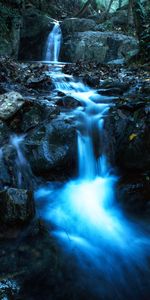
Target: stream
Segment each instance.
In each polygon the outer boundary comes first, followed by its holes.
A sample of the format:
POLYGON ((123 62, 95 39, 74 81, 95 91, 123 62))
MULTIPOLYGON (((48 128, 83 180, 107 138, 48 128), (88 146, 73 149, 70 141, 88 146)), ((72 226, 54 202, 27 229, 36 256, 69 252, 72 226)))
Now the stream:
MULTIPOLYGON (((38 215, 46 221, 47 225, 52 224, 54 229, 49 232, 55 237, 60 245, 66 253, 71 253, 77 260, 79 268, 79 274, 84 273, 84 279, 77 279, 83 281, 83 285, 87 282, 88 288, 92 289, 93 293, 92 299, 110 299, 114 300, 119 299, 138 300, 149 299, 144 295, 150 280, 145 285, 141 284, 141 278, 150 272, 148 266, 150 244, 149 235, 144 233, 144 230, 134 221, 128 219, 116 201, 115 188, 118 179, 115 172, 109 164, 105 151, 105 147, 103 139, 103 129, 104 121, 107 116, 109 109, 114 103, 114 98, 102 96, 92 89, 85 85, 77 79, 63 73, 58 61, 60 46, 60 31, 56 23, 53 31, 50 35, 49 40, 52 44, 52 35, 54 35, 54 60, 57 64, 49 71, 56 90, 79 101, 79 107, 73 110, 72 114, 77 123, 77 144, 78 166, 78 175, 72 180, 60 187, 57 187, 50 183, 37 189, 35 193, 38 215), (96 154, 96 147, 100 146, 100 155, 96 154)), ((51 60, 51 54, 48 59, 51 60)), ((48 60, 47 54, 45 59, 48 60)))
MULTIPOLYGON (((48 243, 36 241, 37 250, 41 242, 42 254, 45 253, 42 263, 39 258, 39 252, 34 249, 33 256, 36 260, 38 272, 33 269, 33 282, 27 281, 24 285, 24 295, 26 291, 26 283, 29 290, 36 289, 36 297, 28 297, 25 299, 32 300, 69 299, 78 300, 150 300, 150 262, 149 257, 150 239, 148 226, 127 215, 119 203, 116 194, 116 186, 120 176, 110 164, 106 151, 104 135, 104 125, 109 113, 110 108, 114 106, 117 97, 100 95, 100 91, 91 88, 82 82, 79 78, 63 73, 63 63, 58 61, 61 47, 62 37, 60 26, 57 21, 48 36, 43 52, 43 61, 48 67, 45 72, 50 78, 54 87, 51 93, 51 98, 56 99, 60 94, 76 101, 75 107, 68 111, 64 109, 62 116, 68 114, 75 123, 76 129, 76 148, 73 155, 77 155, 77 175, 65 182, 46 182, 40 185, 36 184, 34 195, 36 206, 37 217, 44 222, 50 241, 48 243), (61 275, 55 272, 59 263, 56 258, 55 264, 51 256, 49 263, 49 257, 52 250, 47 247, 53 239, 63 257, 61 267, 64 278, 60 280, 61 275), (63 280, 68 282, 68 299, 65 295, 63 280), (40 286, 40 280, 46 284, 40 286), (40 269, 45 274, 41 276, 40 269), (41 269, 43 263, 45 270, 41 269), (50 288, 46 281, 50 282, 50 288), (57 291, 54 289, 57 284, 57 291)), ((20 135, 12 134, 9 141, 10 146, 16 150, 15 171, 17 175, 17 185, 19 189, 30 187, 30 183, 34 179, 30 164, 23 151, 21 146, 27 134, 20 135)), ((51 153, 47 152, 51 144, 43 145, 46 154, 49 158, 51 153)), ((0 148, 0 160, 4 154, 0 148)), ((28 265, 28 255, 25 261, 28 265)), ((29 244, 32 243, 29 237, 29 244)), ((64 148, 67 149, 67 143, 64 148)), ((17 298, 21 300, 26 298, 17 298)))

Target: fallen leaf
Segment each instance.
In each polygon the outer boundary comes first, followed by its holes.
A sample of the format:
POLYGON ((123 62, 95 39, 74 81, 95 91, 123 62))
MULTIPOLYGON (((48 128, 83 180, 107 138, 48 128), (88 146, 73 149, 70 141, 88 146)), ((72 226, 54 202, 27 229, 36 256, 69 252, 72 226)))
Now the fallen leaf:
POLYGON ((137 134, 133 133, 129 136, 129 141, 130 141, 134 140, 137 136, 137 134))

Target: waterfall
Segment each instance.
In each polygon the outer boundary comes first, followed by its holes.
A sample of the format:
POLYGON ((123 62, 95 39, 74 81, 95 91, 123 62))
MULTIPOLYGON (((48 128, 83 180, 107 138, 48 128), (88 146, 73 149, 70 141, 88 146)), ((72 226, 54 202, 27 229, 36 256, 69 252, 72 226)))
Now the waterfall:
POLYGON ((78 171, 78 176, 62 186, 58 188, 52 184, 38 189, 35 193, 35 198, 38 203, 44 202, 42 209, 39 207, 39 213, 48 223, 53 224, 55 230, 49 233, 56 237, 66 253, 74 253, 78 261, 81 270, 85 271, 84 275, 89 285, 98 299, 115 300, 120 300, 124 299, 135 300, 148 299, 143 297, 143 286, 140 285, 140 281, 142 272, 147 272, 147 263, 150 244, 149 241, 149 235, 145 236, 145 232, 139 229, 139 225, 127 219, 122 211, 118 206, 115 197, 115 188, 117 181, 117 177, 112 170, 109 165, 105 151, 103 136, 104 125, 104 120, 107 116, 110 107, 113 105, 112 98, 99 95, 95 90, 91 89, 80 81, 68 75, 64 74, 57 68, 50 71, 50 75, 57 91, 60 91, 72 97, 81 103, 81 106, 73 110, 77 125, 78 171), (96 146, 95 140, 99 142, 100 148, 100 153, 98 158, 95 154, 96 146))
POLYGON ((61 43, 62 37, 61 29, 59 23, 60 22, 56 22, 51 32, 50 32, 46 41, 45 51, 44 58, 45 61, 58 62, 60 50, 61 43))

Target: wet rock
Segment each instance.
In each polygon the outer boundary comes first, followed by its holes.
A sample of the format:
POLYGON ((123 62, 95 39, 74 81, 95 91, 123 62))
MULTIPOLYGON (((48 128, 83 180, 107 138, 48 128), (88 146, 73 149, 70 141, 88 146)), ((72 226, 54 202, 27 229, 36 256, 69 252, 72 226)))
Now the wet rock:
POLYGON ((2 120, 6 120, 10 118, 23 106, 24 102, 23 97, 18 93, 13 91, 13 92, 2 94, 4 95, 0 95, 0 117, 2 120))
POLYGON ((31 220, 34 217, 35 211, 34 203, 32 193, 22 189, 8 188, 9 189, 0 192, 0 206, 1 224, 8 225, 14 225, 25 224, 31 220))
POLYGON ((130 84, 127 80, 121 81, 123 80, 116 79, 110 78, 112 79, 100 80, 99 86, 102 90, 103 89, 111 91, 112 89, 112 93, 116 91, 118 91, 120 94, 125 92, 129 90, 130 86, 130 84))
POLYGON ((120 59, 124 58, 126 61, 128 52, 138 48, 138 44, 137 40, 133 37, 129 37, 129 36, 117 33, 111 32, 86 31, 84 32, 77 32, 73 33, 71 37, 69 36, 65 36, 63 45, 62 50, 62 59, 67 61, 76 62, 80 60, 87 62, 93 61, 99 63, 106 63, 113 60, 120 59))
POLYGON ((46 88, 50 88, 52 84, 50 77, 45 74, 43 74, 37 77, 34 77, 32 76, 27 80, 26 85, 28 88, 36 89, 43 88, 43 89, 46 88))
POLYGON ((70 96, 65 96, 63 97, 58 100, 57 100, 56 104, 60 106, 62 106, 68 108, 75 108, 81 105, 79 101, 74 98, 70 96))
POLYGON ((63 178, 68 174, 72 174, 75 166, 76 154, 76 134, 74 126, 68 121, 62 117, 51 120, 51 122, 39 127, 34 129, 26 138, 25 143, 26 155, 27 156, 34 174, 42 176, 45 178, 52 178, 50 179, 63 178))
POLYGON ((44 14, 39 10, 34 7, 32 7, 25 10, 23 16, 23 23, 21 31, 21 35, 20 46, 19 55, 20 59, 28 60, 39 60, 39 57, 42 61, 42 55, 44 43, 46 38, 48 34, 51 30, 53 26, 54 20, 46 15, 47 14, 44 14))
POLYGON ((0 281, 0 299, 3 300, 16 299, 13 297, 16 297, 19 292, 20 289, 18 284, 15 280, 9 279, 5 279, 0 281))
POLYGON ((135 109, 129 110, 113 108, 111 111, 111 115, 105 122, 105 145, 107 149, 108 156, 109 156, 111 161, 123 172, 147 172, 150 168, 150 158, 149 154, 150 150, 150 137, 149 132, 150 128, 149 117, 149 112, 146 113, 145 108, 136 109, 136 104, 135 109))
POLYGON ((121 180, 118 185, 117 190, 117 195, 118 200, 127 211, 135 214, 139 213, 141 216, 142 212, 144 213, 149 213, 150 199, 149 200, 150 188, 150 177, 146 174, 142 176, 143 175, 139 174, 137 179, 135 174, 135 178, 130 178, 130 175, 126 176, 126 180, 121 180))

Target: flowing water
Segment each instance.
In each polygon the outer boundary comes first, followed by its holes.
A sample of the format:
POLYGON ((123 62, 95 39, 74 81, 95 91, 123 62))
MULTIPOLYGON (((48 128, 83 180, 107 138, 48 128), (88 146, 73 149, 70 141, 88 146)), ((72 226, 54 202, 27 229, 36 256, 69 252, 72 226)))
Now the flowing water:
MULTIPOLYGON (((62 73, 61 69, 58 65, 50 68, 50 75, 55 86, 55 91, 59 91, 76 99, 80 104, 78 108, 74 109, 72 113, 77 125, 78 173, 77 177, 60 187, 51 183, 36 190, 35 195, 38 209, 38 213, 47 223, 53 225, 54 230, 49 233, 55 237, 66 253, 71 253, 77 262, 79 267, 78 278, 87 289, 87 299, 108 300, 150 300, 149 286, 150 282, 149 265, 149 251, 150 247, 149 236, 138 223, 127 218, 117 203, 115 195, 115 187, 118 179, 108 162, 105 151, 104 138, 103 140, 104 122, 110 107, 114 104, 111 97, 100 96, 97 92, 71 76, 62 73), (88 290, 92 291, 92 296, 88 296, 88 290)), ((48 61, 58 62, 61 40, 61 32, 59 23, 56 23, 52 31, 49 35, 46 43, 45 60, 48 61)), ((22 141, 23 137, 12 136, 11 140, 11 144, 15 147, 17 154, 16 164, 18 169, 18 184, 22 185, 22 173, 20 169, 23 169, 27 163, 24 156, 22 156, 20 145, 22 141)))
POLYGON ((52 30, 49 34, 47 39, 44 54, 44 60, 48 62, 50 61, 55 63, 58 62, 59 55, 60 51, 61 42, 62 38, 61 30, 60 26, 58 22, 56 22, 52 30))
POLYGON ((122 211, 118 206, 115 197, 115 187, 117 179, 111 167, 109 166, 105 152, 103 137, 103 127, 104 121, 107 116, 110 106, 113 105, 111 97, 104 97, 99 94, 71 76, 63 74, 59 68, 51 70, 51 76, 55 85, 56 90, 71 96, 81 104, 73 113, 77 123, 78 172, 78 176, 60 188, 55 188, 51 184, 37 190, 35 194, 35 198, 39 206, 39 213, 48 223, 53 224, 55 228, 52 234, 56 237, 65 251, 71 253, 77 258, 80 269, 84 270, 85 274, 84 283, 87 279, 88 284, 93 291, 92 299, 107 299, 115 300, 120 299, 137 300, 150 299, 145 296, 145 290, 149 284, 149 280, 142 278, 144 272, 149 279, 148 270, 148 256, 150 247, 149 238, 140 227, 137 223, 127 220, 122 211), (100 154, 97 158, 95 147, 100 144, 100 154), (44 203, 41 207, 41 205, 44 199, 44 203))

